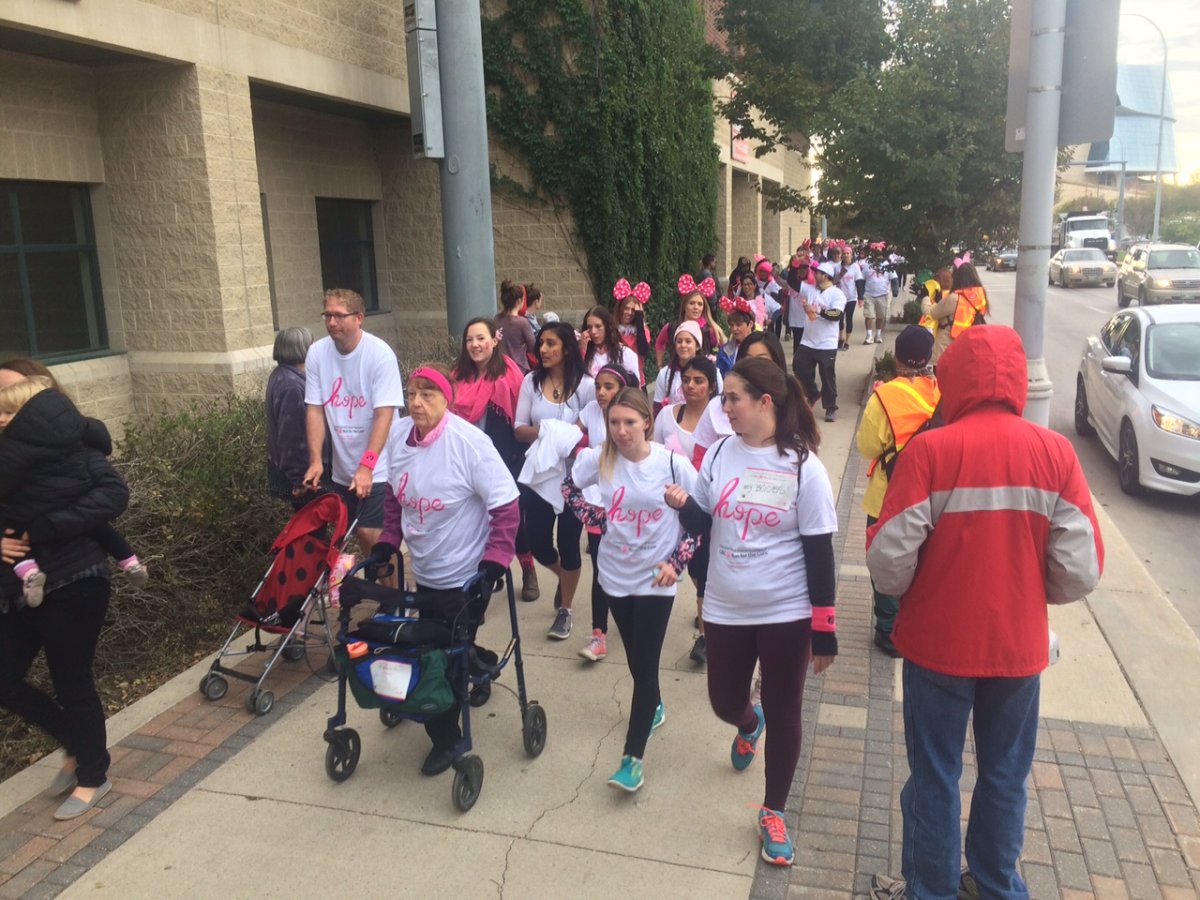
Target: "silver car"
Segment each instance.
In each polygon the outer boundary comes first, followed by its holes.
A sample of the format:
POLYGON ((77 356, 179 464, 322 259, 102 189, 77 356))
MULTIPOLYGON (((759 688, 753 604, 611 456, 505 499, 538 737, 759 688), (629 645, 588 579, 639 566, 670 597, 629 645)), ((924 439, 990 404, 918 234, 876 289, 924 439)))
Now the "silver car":
POLYGON ((1141 305, 1183 302, 1200 302, 1200 251, 1190 245, 1176 244, 1147 243, 1134 246, 1122 264, 1117 283, 1118 307, 1125 308, 1135 297, 1141 305))
POLYGON ((1113 287, 1117 277, 1117 266, 1108 260, 1103 251, 1096 248, 1062 249, 1052 257, 1049 264, 1049 284, 1057 284, 1065 288, 1080 285, 1088 285, 1113 287))

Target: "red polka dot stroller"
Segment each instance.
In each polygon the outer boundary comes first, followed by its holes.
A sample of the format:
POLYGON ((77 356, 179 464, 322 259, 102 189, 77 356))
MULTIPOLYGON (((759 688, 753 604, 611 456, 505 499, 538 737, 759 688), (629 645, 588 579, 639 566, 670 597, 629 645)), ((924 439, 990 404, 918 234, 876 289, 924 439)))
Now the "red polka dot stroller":
POLYGON ((297 511, 272 543, 273 560, 243 611, 235 617, 235 627, 199 684, 200 693, 209 701, 221 700, 227 693, 230 677, 253 685, 244 702, 249 711, 263 716, 273 708, 274 694, 263 685, 280 658, 293 662, 304 658, 310 649, 325 647, 328 652, 325 664, 331 671, 335 646, 328 613, 332 597, 336 597, 336 582, 331 588, 331 574, 349 567, 339 564, 354 529, 347 524, 347 509, 337 494, 322 494, 297 511), (245 672, 223 662, 256 653, 270 654, 261 673, 245 672), (253 631, 253 641, 240 650, 233 645, 238 636, 253 631), (264 636, 276 637, 264 642, 264 636))

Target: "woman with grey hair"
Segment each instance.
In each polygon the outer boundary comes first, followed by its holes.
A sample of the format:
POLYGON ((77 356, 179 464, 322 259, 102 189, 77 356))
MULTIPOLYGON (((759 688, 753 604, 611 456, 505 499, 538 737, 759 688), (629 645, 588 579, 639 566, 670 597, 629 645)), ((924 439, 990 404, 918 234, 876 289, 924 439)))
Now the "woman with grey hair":
POLYGON ((273 354, 277 366, 270 375, 266 390, 267 456, 268 489, 271 495, 290 502, 296 510, 310 499, 303 481, 308 465, 308 452, 305 425, 305 357, 313 339, 308 328, 298 326, 283 329, 276 335, 273 354))

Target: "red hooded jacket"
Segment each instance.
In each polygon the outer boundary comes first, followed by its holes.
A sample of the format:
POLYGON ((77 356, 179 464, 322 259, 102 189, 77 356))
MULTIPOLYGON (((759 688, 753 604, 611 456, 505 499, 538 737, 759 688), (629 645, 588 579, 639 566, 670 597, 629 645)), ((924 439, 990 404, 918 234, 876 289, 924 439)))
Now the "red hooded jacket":
POLYGON ((902 597, 892 639, 904 658, 931 670, 960 677, 1022 677, 1038 673, 1048 665, 1047 603, 1066 603, 1085 597, 1098 583, 1103 565, 1103 547, 1088 488, 1074 450, 1064 437, 1021 418, 1027 395, 1026 355, 1017 332, 1005 326, 990 325, 965 331, 944 353, 937 368, 945 426, 914 436, 898 459, 878 521, 868 532, 867 563, 879 591, 902 597))

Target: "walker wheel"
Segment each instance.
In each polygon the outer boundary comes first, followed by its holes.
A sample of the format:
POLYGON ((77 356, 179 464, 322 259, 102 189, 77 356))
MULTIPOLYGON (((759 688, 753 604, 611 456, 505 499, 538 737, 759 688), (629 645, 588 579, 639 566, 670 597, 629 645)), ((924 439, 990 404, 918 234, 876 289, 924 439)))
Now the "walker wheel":
POLYGON ((226 695, 229 686, 227 680, 222 676, 214 672, 208 672, 202 678, 200 684, 200 691, 207 700, 215 702, 221 699, 226 695))
POLYGON ((536 757, 540 755, 545 746, 547 734, 547 719, 544 709, 535 702, 531 702, 527 707, 523 717, 523 738, 525 750, 529 756, 536 757))
POLYGON ((475 804, 482 789, 484 774, 483 762, 479 757, 473 754, 469 754, 462 757, 455 764, 455 774, 452 786, 452 799, 456 807, 463 812, 469 811, 475 804))
POLYGON ((283 648, 281 655, 283 659, 290 662, 294 662, 302 659, 305 654, 305 647, 303 643, 290 643, 283 648))
POLYGON ((262 716, 270 712, 273 707, 274 701, 274 696, 272 691, 260 691, 256 689, 248 693, 245 703, 247 710, 255 715, 262 716))
POLYGON ((325 767, 328 777, 336 782, 342 782, 349 778, 355 771, 361 753, 361 742, 358 734, 353 728, 335 730, 328 739, 328 745, 325 758, 325 767))
POLYGON ((391 729, 401 723, 404 719, 403 715, 398 711, 387 707, 381 707, 379 711, 379 717, 382 724, 387 728, 391 729))

